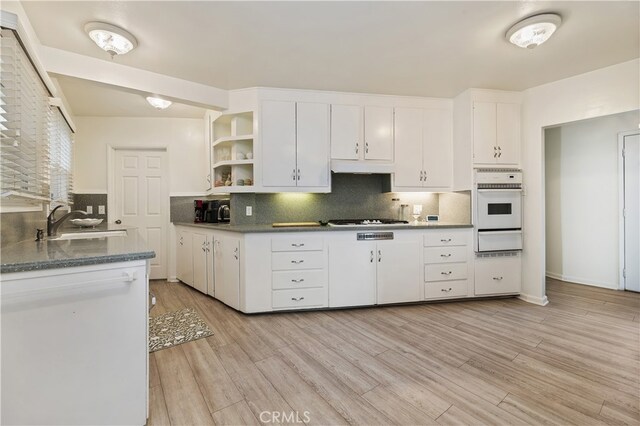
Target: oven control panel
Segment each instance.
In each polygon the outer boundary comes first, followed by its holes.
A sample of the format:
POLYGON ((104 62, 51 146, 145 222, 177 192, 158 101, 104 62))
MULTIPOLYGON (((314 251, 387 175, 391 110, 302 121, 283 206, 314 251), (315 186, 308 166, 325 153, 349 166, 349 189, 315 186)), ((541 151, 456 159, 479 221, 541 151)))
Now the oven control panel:
POLYGON ((357 241, 382 240, 394 240, 394 232, 363 232, 361 233, 357 233, 357 241))

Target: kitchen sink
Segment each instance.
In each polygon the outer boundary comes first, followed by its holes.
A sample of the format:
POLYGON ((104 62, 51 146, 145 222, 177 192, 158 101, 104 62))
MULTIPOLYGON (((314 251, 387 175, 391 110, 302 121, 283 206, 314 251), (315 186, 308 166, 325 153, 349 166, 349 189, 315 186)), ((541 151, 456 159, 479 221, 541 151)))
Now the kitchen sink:
POLYGON ((55 237, 48 239, 53 240, 61 240, 84 239, 88 239, 110 237, 122 237, 127 235, 127 230, 114 230, 112 231, 99 231, 79 232, 63 233, 55 237))

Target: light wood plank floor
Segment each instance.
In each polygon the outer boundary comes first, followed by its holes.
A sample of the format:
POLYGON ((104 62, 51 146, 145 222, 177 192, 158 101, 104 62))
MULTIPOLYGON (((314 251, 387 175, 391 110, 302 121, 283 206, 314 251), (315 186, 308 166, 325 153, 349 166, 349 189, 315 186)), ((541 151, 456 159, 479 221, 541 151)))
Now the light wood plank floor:
POLYGON ((236 425, 268 423, 351 424, 403 424, 478 425, 535 424, 580 425, 603 424, 640 424, 640 295, 548 280, 547 293, 551 302, 546 308, 513 299, 503 299, 317 312, 244 315, 180 283, 153 282, 151 286, 159 301, 152 316, 184 307, 194 307, 216 335, 150 354, 150 425, 236 425))

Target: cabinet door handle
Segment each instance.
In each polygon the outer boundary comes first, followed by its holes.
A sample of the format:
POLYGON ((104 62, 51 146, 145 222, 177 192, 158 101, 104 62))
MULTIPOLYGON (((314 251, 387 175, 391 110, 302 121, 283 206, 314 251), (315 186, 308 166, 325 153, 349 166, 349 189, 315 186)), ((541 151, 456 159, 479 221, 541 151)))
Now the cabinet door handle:
POLYGON ((440 256, 444 258, 448 258, 452 256, 451 255, 450 253, 448 254, 441 254, 440 256))
POLYGON ((441 239, 440 241, 444 243, 447 243, 452 241, 450 237, 449 239, 441 239))
POLYGON ((453 290, 451 289, 453 288, 444 289, 444 288, 440 290, 443 292, 447 292, 447 293, 453 290))
POLYGON ((291 263, 296 264, 300 264, 304 262, 304 260, 291 260, 291 263))
POLYGON ((444 271, 440 273, 443 275, 448 276, 452 274, 452 271, 444 271))
POLYGON ((504 278, 501 276, 499 277, 493 277, 493 280, 500 281, 504 278))
POLYGON ((300 301, 304 300, 304 297, 300 297, 296 298, 297 297, 292 297, 291 300, 294 301, 300 301))
POLYGON ((426 171, 423 171, 423 180, 425 183, 427 179, 427 175, 426 171))
POLYGON ((296 181, 296 171, 297 170, 293 169, 292 176, 292 180, 295 181, 296 181))
POLYGON ((203 245, 202 250, 204 252, 206 252, 206 249, 203 245))
POLYGON ((297 179, 299 182, 300 178, 300 169, 297 169, 297 179))
POLYGON ((294 247, 303 247, 306 245, 303 243, 292 243, 291 246, 294 247))
POLYGON ((236 248, 234 250, 234 256, 237 261, 239 258, 238 253, 239 255, 239 250, 240 249, 236 248))
POLYGON ((420 180, 422 183, 423 179, 423 172, 421 169, 420 174, 420 180))
POLYGON ((370 252, 370 263, 373 263, 374 259, 374 252, 372 249, 370 252))
POLYGON ((499 146, 497 147, 498 151, 501 151, 501 147, 499 146))
POLYGON ((359 144, 357 141, 355 144, 355 153, 358 154, 359 152, 359 144))
POLYGON ((291 282, 298 283, 304 282, 304 279, 302 278, 300 279, 291 279, 291 282))
POLYGON ((497 152, 494 152, 494 158, 498 157, 497 156, 497 152))
POLYGON ((381 262, 381 257, 382 259, 381 254, 381 250, 378 250, 378 262, 381 262))
POLYGON ((369 147, 368 142, 365 142, 365 153, 368 153, 369 151, 369 147))
POLYGON ((502 154, 501 152, 498 152, 498 158, 500 158, 502 154))

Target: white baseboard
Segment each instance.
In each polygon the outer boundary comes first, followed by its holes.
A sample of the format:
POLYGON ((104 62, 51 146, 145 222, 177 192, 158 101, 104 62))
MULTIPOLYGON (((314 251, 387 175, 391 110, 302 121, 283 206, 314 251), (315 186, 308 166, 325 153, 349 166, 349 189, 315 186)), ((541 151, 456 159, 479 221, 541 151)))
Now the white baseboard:
POLYGON ((602 288, 617 290, 619 289, 618 283, 597 282, 595 281, 578 277, 561 274, 557 274, 549 271, 547 271, 546 276, 553 279, 574 283, 592 286, 602 288))
POLYGON ((519 299, 524 301, 530 303, 542 306, 546 306, 549 302, 547 296, 541 297, 525 294, 520 294, 518 297, 519 299))
POLYGON ((171 277, 167 278, 167 281, 170 282, 178 282, 180 281, 176 278, 178 277, 171 277))

